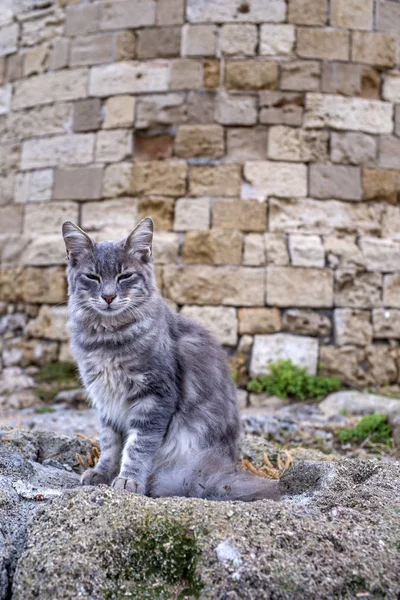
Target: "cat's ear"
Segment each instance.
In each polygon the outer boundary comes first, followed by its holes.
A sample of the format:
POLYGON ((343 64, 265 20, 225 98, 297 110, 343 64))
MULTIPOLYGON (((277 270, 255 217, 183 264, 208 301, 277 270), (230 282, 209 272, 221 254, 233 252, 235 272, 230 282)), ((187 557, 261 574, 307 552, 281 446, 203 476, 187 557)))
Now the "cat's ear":
POLYGON ((154 226, 153 221, 150 217, 146 217, 136 226, 125 241, 125 250, 130 253, 140 256, 146 262, 151 259, 152 251, 152 246, 154 226))
POLYGON ((67 258, 76 258, 83 253, 89 251, 93 251, 93 243, 89 236, 81 229, 76 225, 70 221, 65 221, 62 226, 62 231, 67 253, 67 258))

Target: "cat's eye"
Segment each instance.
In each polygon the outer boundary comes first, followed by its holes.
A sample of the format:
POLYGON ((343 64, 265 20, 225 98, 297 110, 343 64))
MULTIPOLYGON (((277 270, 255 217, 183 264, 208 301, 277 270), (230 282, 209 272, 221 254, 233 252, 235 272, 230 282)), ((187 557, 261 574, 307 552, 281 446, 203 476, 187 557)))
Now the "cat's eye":
POLYGON ((86 273, 85 276, 87 278, 94 281, 99 282, 101 281, 100 276, 96 274, 86 273))
POLYGON ((134 275, 134 273, 128 272, 126 273, 124 273, 118 276, 118 282, 129 279, 134 275))

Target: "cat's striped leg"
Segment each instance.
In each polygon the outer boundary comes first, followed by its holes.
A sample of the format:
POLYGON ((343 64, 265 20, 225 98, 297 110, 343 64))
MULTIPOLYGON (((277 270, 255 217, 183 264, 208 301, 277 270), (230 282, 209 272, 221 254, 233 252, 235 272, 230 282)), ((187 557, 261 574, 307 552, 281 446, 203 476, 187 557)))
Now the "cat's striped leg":
POLYGON ((120 474, 112 481, 112 486, 119 489, 123 489, 140 494, 146 494, 146 483, 151 471, 154 456, 162 444, 172 411, 168 403, 155 397, 147 397, 141 401, 142 410, 141 414, 136 410, 129 424, 128 434, 125 441, 122 456, 120 474))
POLYGON ((101 454, 98 464, 92 469, 90 468, 83 473, 81 480, 82 485, 96 485, 105 484, 109 485, 115 476, 119 471, 120 467, 122 448, 122 436, 109 425, 101 422, 100 443, 101 454))

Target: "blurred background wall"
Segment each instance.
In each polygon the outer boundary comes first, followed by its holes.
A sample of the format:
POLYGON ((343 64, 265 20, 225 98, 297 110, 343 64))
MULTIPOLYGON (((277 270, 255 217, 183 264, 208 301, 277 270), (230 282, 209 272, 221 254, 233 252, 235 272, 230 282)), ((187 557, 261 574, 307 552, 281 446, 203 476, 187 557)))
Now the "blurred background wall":
POLYGON ((347 0, 121 0, 85 2, 69 0, 0 0, 0 325, 3 380, 33 372, 48 361, 70 360, 66 315, 65 253, 60 233, 61 222, 69 218, 98 239, 122 239, 140 218, 151 214, 156 224, 154 256, 160 288, 176 309, 209 327, 228 351, 236 380, 243 386, 249 374, 263 373, 269 360, 287 356, 309 368, 337 375, 346 383, 383 385, 400 381, 400 210, 398 206, 400 161, 400 73, 398 69, 400 22, 399 1, 347 0))

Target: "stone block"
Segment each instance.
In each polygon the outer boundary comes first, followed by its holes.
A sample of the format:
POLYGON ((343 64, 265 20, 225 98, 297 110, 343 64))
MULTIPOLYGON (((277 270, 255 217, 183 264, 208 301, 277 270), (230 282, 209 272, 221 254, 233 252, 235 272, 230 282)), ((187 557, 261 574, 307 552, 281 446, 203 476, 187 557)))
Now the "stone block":
POLYGON ((99 131, 96 136, 95 155, 95 161, 104 163, 119 162, 132 156, 132 134, 130 130, 124 129, 115 129, 109 130, 99 131))
POLYGON ((332 0, 330 7, 330 21, 333 26, 359 30, 371 30, 373 26, 373 0, 332 0))
POLYGON ((176 263, 178 258, 179 244, 179 239, 177 233, 167 232, 159 232, 155 231, 152 251, 153 259, 155 263, 164 265, 167 264, 176 263))
POLYGON ((267 266, 267 304, 273 306, 292 307, 330 308, 333 304, 333 272, 327 269, 306 268, 267 266))
POLYGON ((289 265, 289 257, 288 246, 287 242, 286 235, 282 234, 270 233, 265 233, 264 237, 265 241, 266 263, 277 266, 277 265, 282 266, 289 265))
POLYGON ((392 308, 393 309, 381 308, 377 308, 372 311, 373 331, 373 335, 375 339, 400 339, 400 310, 392 308))
POLYGON ((84 98, 87 96, 87 81, 88 73, 86 68, 77 68, 79 69, 63 70, 37 75, 24 80, 17 81, 14 85, 13 109, 18 110, 30 107, 35 107, 39 105, 84 98))
POLYGON ((25 340, 21 338, 13 338, 5 342, 2 355, 5 368, 18 365, 24 368, 30 365, 43 366, 48 363, 56 361, 58 352, 58 343, 51 341, 25 340))
POLYGON ((25 266, 38 266, 47 267, 57 265, 61 265, 65 266, 66 258, 65 247, 61 238, 60 233, 55 234, 48 234, 35 236, 23 251, 20 261, 21 264, 25 266))
POLYGON ((57 168, 55 178, 53 197, 56 200, 92 200, 101 198, 101 194, 103 174, 103 166, 88 166, 90 167, 72 168, 57 168))
POLYGON ((159 26, 175 25, 179 25, 184 23, 184 19, 185 5, 184 0, 158 0, 156 7, 156 24, 159 26))
POLYGON ((272 198, 269 201, 269 227, 271 232, 282 232, 286 233, 297 232, 324 234, 330 233, 380 235, 381 229, 382 207, 378 205, 370 205, 359 203, 352 204, 333 200, 320 201, 311 199, 288 199, 288 200, 272 198))
POLYGON ((54 174, 52 169, 42 169, 44 170, 30 171, 18 174, 16 181, 15 202, 25 204, 29 202, 41 202, 51 200, 54 180, 54 174))
POLYGON ((160 27, 156 28, 139 30, 137 33, 137 57, 140 59, 148 59, 160 57, 164 58, 169 57, 175 57, 180 55, 181 41, 181 27, 160 27))
POLYGON ((262 24, 260 28, 260 47, 259 52, 261 55, 276 56, 284 56, 291 55, 293 52, 295 41, 295 26, 287 24, 282 25, 268 24, 262 24))
POLYGON ((187 318, 192 319, 207 329, 217 340, 220 344, 230 346, 236 346, 238 337, 237 332, 238 323, 235 309, 230 307, 212 306, 184 306, 180 312, 181 315, 187 318))
POLYGON ((101 101, 97 98, 88 98, 90 99, 81 100, 74 103, 73 108, 73 132, 85 132, 99 129, 101 124, 101 101))
POLYGON ((351 309, 346 308, 342 309, 339 308, 334 310, 335 343, 339 346, 350 345, 361 346, 365 346, 372 343, 372 327, 370 311, 351 309))
POLYGON ((392 273, 384 275, 383 280, 383 305, 386 307, 391 307, 400 308, 400 273, 392 273))
POLYGON ((255 96, 243 95, 232 95, 222 92, 218 96, 215 119, 219 123, 225 125, 255 125, 257 121, 257 102, 255 96))
POLYGON ((258 41, 258 36, 257 27, 252 24, 242 24, 230 23, 222 26, 221 31, 221 53, 227 56, 254 56, 256 53, 256 49, 258 41))
POLYGON ((129 28, 134 28, 150 26, 155 24, 157 2, 154 0, 107 0, 102 3, 102 8, 100 25, 101 29, 107 30, 129 28))
POLYGON ((23 76, 25 77, 41 73, 48 68, 49 60, 49 43, 42 43, 26 51, 24 55, 23 68, 23 76))
POLYGON ((188 158, 205 157, 213 159, 219 158, 224 155, 224 129, 219 125, 181 125, 178 129, 177 135, 175 141, 175 153, 178 158, 188 158))
POLYGON ((117 196, 134 195, 133 176, 133 167, 132 163, 126 162, 107 165, 104 171, 102 190, 102 196, 108 198, 112 198, 117 196))
POLYGON ((113 239, 117 241, 125 237, 133 227, 138 220, 138 207, 137 198, 122 197, 114 199, 97 202, 87 202, 82 205, 81 218, 81 225, 84 230, 99 235, 95 235, 95 239, 113 239))
POLYGON ((309 309, 301 309, 293 308, 285 311, 282 318, 282 329, 291 333, 303 335, 307 335, 317 337, 325 337, 330 336, 332 328, 331 322, 329 317, 316 311, 309 309))
POLYGON ((278 78, 278 70, 276 62, 268 60, 249 60, 238 60, 232 61, 228 60, 225 64, 225 70, 224 84, 227 90, 273 90, 277 88, 278 78))
POLYGON ((242 261, 242 236, 241 232, 234 230, 227 231, 222 229, 213 229, 206 231, 190 231, 186 233, 183 248, 183 261, 188 264, 240 265, 242 261))
POLYGON ((0 296, 6 301, 14 302, 18 301, 41 304, 55 304, 66 301, 67 297, 67 287, 66 282, 65 267, 51 267, 44 269, 40 267, 28 267, 16 273, 14 268, 8 272, 4 269, 0 274, 0 296))
POLYGON ((49 65, 51 70, 56 70, 66 68, 68 64, 69 49, 70 41, 65 38, 60 38, 55 40, 52 46, 50 57, 50 61, 49 65))
POLYGON ((32 138, 24 141, 22 151, 21 166, 21 170, 37 169, 56 166, 89 164, 93 159, 94 137, 92 133, 80 134, 58 135, 48 138, 32 138))
POLYGON ((389 103, 366 99, 341 97, 336 95, 327 95, 308 93, 306 100, 306 111, 304 124, 305 128, 323 128, 328 127, 334 129, 363 131, 367 133, 378 134, 392 133, 393 127, 393 108, 389 103))
POLYGON ((164 94, 148 96, 142 96, 137 99, 136 121, 135 124, 136 129, 152 129, 152 128, 176 126, 187 121, 186 115, 185 96, 182 94, 171 93, 169 94, 164 94))
POLYGON ((176 201, 175 210, 175 214, 174 231, 206 230, 210 228, 210 199, 206 197, 204 198, 181 198, 176 201))
POLYGON ((390 71, 385 73, 382 93, 383 99, 392 102, 400 102, 400 71, 390 71))
POLYGON ((286 4, 284 0, 254 0, 250 3, 244 6, 240 0, 221 0, 213 4, 207 1, 192 0, 188 0, 187 4, 186 13, 187 20, 192 23, 213 22, 221 23, 230 22, 242 22, 261 23, 266 21, 271 22, 282 22, 285 20, 286 8, 286 4))
POLYGON ((23 205, 17 205, 9 204, 4 206, 0 206, 0 234, 9 234, 16 233, 18 234, 22 232, 24 209, 23 205))
POLYGON ((303 114, 303 98, 302 94, 276 92, 272 91, 260 92, 260 122, 264 124, 283 124, 295 126, 302 126, 303 114))
POLYGON ((306 130, 280 125, 270 127, 268 139, 268 158, 275 160, 307 162, 314 161, 323 161, 328 159, 328 144, 329 136, 326 131, 313 130, 306 130))
POLYGON ((155 230, 160 231, 166 230, 167 231, 173 229, 174 215, 174 199, 158 196, 147 198, 145 197, 139 199, 138 221, 140 221, 147 216, 151 215, 154 222, 155 230))
POLYGON ((289 236, 289 248, 291 264, 295 266, 310 267, 319 267, 321 268, 325 266, 325 259, 324 250, 320 236, 314 235, 303 235, 293 234, 289 236))
POLYGON ((307 169, 305 165, 286 162, 260 161, 250 161, 245 163, 244 172, 244 176, 246 180, 250 185, 246 193, 246 198, 255 198, 259 200, 264 200, 267 196, 276 195, 283 197, 302 197, 307 195, 307 169))
POLYGON ((265 264, 265 240, 263 234, 254 233, 250 233, 245 236, 244 240, 243 259, 243 264, 247 266, 260 266, 265 264))
POLYGON ((24 233, 29 234, 60 234, 63 221, 70 220, 76 223, 78 222, 79 208, 77 203, 66 201, 67 202, 43 203, 37 203, 27 204, 25 208, 24 225, 24 233))
POLYGON ((280 310, 276 308, 242 308, 238 310, 239 326, 239 331, 240 335, 247 334, 251 335, 258 334, 268 334, 278 332, 281 328, 280 310))
POLYGON ((400 210, 398 206, 391 206, 389 205, 385 207, 382 219, 382 238, 388 238, 399 241, 400 239, 400 210))
POLYGON ((320 370, 321 374, 338 378, 346 385, 355 386, 365 385, 367 382, 367 377, 365 372, 361 365, 365 360, 365 351, 361 348, 353 346, 343 346, 339 347, 331 346, 321 346, 320 353, 320 370))
POLYGON ((57 307, 45 305, 42 305, 39 309, 37 317, 29 322, 25 330, 28 335, 35 338, 41 338, 60 341, 67 341, 69 338, 69 332, 67 326, 67 308, 62 306, 57 307))
POLYGON ((381 306, 382 280, 382 274, 377 272, 372 273, 363 273, 353 269, 338 269, 335 273, 335 284, 334 305, 338 307, 353 308, 372 308, 377 306, 381 306))
POLYGON ((93 33, 99 30, 100 8, 100 3, 94 3, 96 4, 91 4, 71 6, 66 7, 65 35, 72 36, 93 33))
POLYGON ((333 165, 329 164, 312 164, 310 167, 310 195, 314 198, 357 200, 362 199, 361 171, 359 167, 333 165))
POLYGON ((392 240, 367 237, 361 237, 359 243, 360 248, 364 256, 367 270, 372 271, 380 271, 385 272, 398 270, 400 262, 400 243, 392 240))
POLYGON ((242 200, 222 198, 217 198, 213 201, 212 212, 212 222, 214 227, 226 229, 238 229, 245 232, 264 232, 266 229, 266 205, 255 200, 242 200))
POLYGON ((216 59, 205 59, 203 62, 203 80, 204 88, 208 90, 215 90, 219 87, 220 83, 220 60, 216 59))
POLYGON ((185 194, 186 188, 187 165, 184 161, 174 160, 172 161, 156 161, 145 163, 140 163, 133 165, 133 190, 135 194, 143 194, 147 195, 156 194, 161 194, 165 196, 181 196, 185 194))
POLYGON ((22 54, 13 54, 6 57, 1 57, 2 60, 6 61, 5 70, 5 81, 9 82, 13 82, 18 79, 22 78, 23 71, 23 67, 24 55, 22 54))
POLYGON ((348 60, 350 49, 350 36, 348 32, 343 30, 326 28, 319 28, 297 27, 297 38, 296 51, 298 56, 304 58, 312 58, 334 60, 348 60))
POLYGON ((384 168, 393 169, 400 169, 400 140, 398 137, 390 136, 383 136, 380 138, 379 149, 379 165, 384 168))
POLYGON ((0 176, 0 205, 5 205, 13 202, 14 197, 15 179, 14 173, 9 175, 0 176))
POLYGON ((336 132, 332 132, 330 145, 331 149, 331 160, 336 163, 349 164, 355 165, 373 163, 377 154, 377 147, 376 138, 367 134, 350 132, 346 133, 336 132))
POLYGON ((168 61, 160 61, 130 62, 121 62, 110 65, 95 66, 90 70, 89 85, 89 94, 92 96, 102 96, 106 97, 112 95, 158 92, 167 91, 169 84, 169 66, 168 61))
POLYGON ((216 51, 218 28, 214 25, 197 25, 185 24, 182 29, 182 56, 187 56, 191 57, 196 56, 215 56, 216 51))
POLYGON ((189 193, 194 196, 203 196, 207 195, 212 196, 239 196, 241 187, 241 174, 239 165, 228 164, 205 166, 193 166, 190 168, 189 193))
POLYGON ((124 61, 131 60, 136 58, 136 36, 134 31, 129 30, 119 32, 115 37, 115 60, 120 61, 124 61))
POLYGON ((264 269, 229 266, 225 267, 201 266, 194 265, 190 267, 175 265, 167 265, 164 269, 164 289, 167 297, 177 303, 208 305, 241 306, 264 306, 264 269))
POLYGON ((132 127, 134 122, 135 108, 135 100, 134 96, 124 95, 110 97, 105 101, 103 109, 104 116, 103 125, 102 125, 104 129, 113 129, 123 127, 132 127))
POLYGON ((398 3, 394 1, 381 1, 379 4, 379 10, 376 11, 376 27, 378 31, 382 31, 388 33, 400 34, 400 7, 398 3))
POLYGON ((358 246, 357 246, 355 237, 345 236, 341 237, 335 236, 326 236, 324 239, 324 246, 326 255, 327 265, 332 268, 345 269, 355 269, 364 270, 365 264, 365 260, 358 246))
POLYGON ((288 19, 289 23, 294 23, 300 25, 325 25, 327 17, 327 10, 328 4, 327 0, 288 0, 288 19))
POLYGON ((13 139, 21 139, 31 137, 39 137, 43 135, 51 135, 59 133, 67 133, 69 129, 71 107, 68 103, 56 103, 58 104, 41 106, 23 111, 11 112, 8 116, 9 127, 13 134, 13 139))
POLYGON ((204 92, 189 92, 187 96, 187 104, 185 109, 186 121, 187 123, 196 124, 209 124, 215 122, 216 101, 217 95, 212 92, 206 91, 204 92))
POLYGON ((18 23, 11 23, 0 28, 0 56, 6 56, 17 52, 18 47, 18 43, 19 27, 18 23))
POLYGON ((183 58, 171 61, 171 73, 170 88, 173 90, 189 90, 198 89, 203 87, 203 66, 201 61, 196 59, 183 58))
POLYGON ((100 33, 92 35, 75 37, 71 42, 69 65, 73 67, 77 66, 99 64, 110 62, 114 59, 114 35, 111 33, 100 33))
POLYGON ((381 67, 392 67, 396 66, 397 44, 396 36, 383 33, 355 31, 352 35, 352 61, 362 63, 374 65, 381 67))
POLYGON ((163 160, 171 158, 172 154, 174 138, 167 134, 153 135, 141 135, 139 133, 135 135, 134 148, 135 146, 135 158, 136 162, 163 160))
POLYGON ((362 73, 363 69, 362 65, 350 63, 332 62, 324 62, 322 65, 322 71, 321 88, 323 92, 333 94, 339 94, 347 96, 357 96, 361 95, 362 85, 362 73))
POLYGON ((378 100, 381 99, 381 74, 380 69, 369 66, 364 65, 362 69, 361 84, 361 96, 365 98, 376 99, 378 100))
POLYGON ((290 360, 298 366, 306 368, 309 373, 316 374, 318 361, 318 340, 310 337, 298 336, 282 333, 267 335, 255 335, 251 356, 250 367, 250 373, 251 377, 256 377, 262 375, 266 375, 270 373, 269 365, 279 360, 290 360))
POLYGON ((267 128, 260 126, 261 127, 245 128, 241 127, 235 128, 228 128, 226 131, 226 140, 227 148, 225 162, 241 163, 254 160, 266 160, 267 156, 268 132, 267 128))
POLYGON ((351 204, 334 200, 326 200, 322 202, 308 198, 300 200, 291 199, 287 200, 273 198, 269 199, 269 226, 271 232, 299 232, 325 234, 334 233, 379 235, 381 231, 380 221, 382 217, 382 207, 378 205, 372 206, 365 204, 351 204))
POLYGON ((363 186, 364 192, 363 199, 367 201, 385 202, 396 205, 399 191, 399 175, 396 171, 379 169, 363 169, 363 186))
MULTIPOLYGON (((281 63, 281 83, 280 87, 282 90, 295 91, 318 91, 320 86, 321 69, 320 64, 316 61, 291 61, 281 63)), ((328 64, 332 64, 330 63, 323 63, 323 65, 328 64)))

